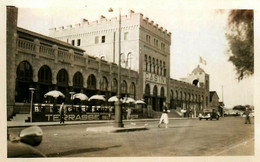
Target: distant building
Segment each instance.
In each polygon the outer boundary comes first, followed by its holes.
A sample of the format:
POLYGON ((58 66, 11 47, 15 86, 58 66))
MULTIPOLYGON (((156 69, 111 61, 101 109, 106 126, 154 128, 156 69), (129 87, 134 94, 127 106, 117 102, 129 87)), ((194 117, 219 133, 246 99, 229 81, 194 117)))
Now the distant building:
POLYGON ((219 105, 219 99, 218 95, 216 91, 210 91, 210 104, 209 104, 211 109, 217 111, 218 111, 219 105))

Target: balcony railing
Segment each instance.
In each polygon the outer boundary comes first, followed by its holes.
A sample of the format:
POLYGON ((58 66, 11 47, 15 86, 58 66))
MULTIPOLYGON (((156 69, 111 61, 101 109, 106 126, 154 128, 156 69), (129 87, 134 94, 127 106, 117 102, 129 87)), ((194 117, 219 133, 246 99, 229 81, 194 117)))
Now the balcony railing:
POLYGON ((31 42, 26 40, 18 39, 17 42, 17 48, 20 49, 26 50, 31 52, 35 52, 35 46, 36 46, 34 42, 31 42))
POLYGON ((50 47, 46 47, 42 45, 41 45, 39 49, 39 53, 43 55, 46 55, 51 57, 55 57, 54 54, 54 49, 50 47))
MULTIPOLYGON (((83 56, 77 55, 75 55, 72 51, 72 53, 67 51, 61 50, 54 47, 47 46, 42 44, 33 42, 34 41, 29 41, 24 39, 18 38, 17 41, 17 49, 26 53, 32 54, 38 56, 60 61, 68 63, 72 63, 75 65, 87 67, 93 69, 97 69, 97 71, 100 67, 100 71, 115 73, 119 72, 118 71, 118 68, 116 64, 103 61, 101 61, 95 58, 90 56, 87 58, 83 56), (111 63, 112 65, 110 69, 110 67, 111 63)), ((125 76, 129 75, 129 70, 127 69, 122 68, 121 74, 125 76)), ((131 71, 131 76, 136 76, 135 74, 136 72, 131 71)))

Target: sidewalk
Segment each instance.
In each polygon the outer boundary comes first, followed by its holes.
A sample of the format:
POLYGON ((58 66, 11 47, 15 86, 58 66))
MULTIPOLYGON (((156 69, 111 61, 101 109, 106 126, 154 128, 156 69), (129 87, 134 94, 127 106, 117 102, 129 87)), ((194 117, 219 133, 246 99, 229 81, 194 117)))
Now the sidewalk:
MULTIPOLYGON (((21 127, 36 126, 34 125, 41 126, 52 126, 69 125, 87 124, 97 124, 108 123, 112 123, 115 121, 113 120, 92 120, 90 121, 65 121, 65 123, 64 124, 60 124, 60 122, 31 122, 16 121, 18 122, 11 121, 7 121, 7 126, 8 128, 21 127)), ((159 120, 159 118, 149 119, 151 118, 147 118, 145 119, 141 119, 127 120, 123 120, 123 122, 134 122, 157 121, 159 120)), ((169 118, 169 120, 182 120, 191 119, 191 118, 169 118)), ((194 119, 196 119, 197 118, 192 118, 194 119)))

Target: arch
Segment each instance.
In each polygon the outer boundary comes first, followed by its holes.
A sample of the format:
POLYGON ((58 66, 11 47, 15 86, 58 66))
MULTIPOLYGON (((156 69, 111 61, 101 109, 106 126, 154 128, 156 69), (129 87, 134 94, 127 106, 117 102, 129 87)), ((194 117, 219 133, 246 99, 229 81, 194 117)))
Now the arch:
POLYGON ((50 68, 46 65, 45 65, 41 67, 38 72, 38 82, 40 83, 44 83, 51 84, 52 82, 52 73, 50 68))
POLYGON ((148 84, 146 84, 145 89, 145 96, 150 96, 150 85, 148 84))
POLYGON ((96 89, 96 77, 92 74, 90 75, 89 76, 87 80, 87 89, 97 90, 96 89))
MULTIPOLYGON (((65 96, 65 99, 66 101, 69 97, 68 86, 68 82, 69 78, 68 77, 68 73, 65 69, 61 69, 57 74, 57 84, 58 90, 62 92, 65 96)), ((58 98, 57 103, 61 103, 65 100, 63 98, 58 98)))
POLYGON ((83 77, 81 73, 82 72, 76 72, 73 77, 73 86, 79 88, 83 88, 83 77))
POLYGON ((177 89, 175 92, 175 99, 180 99, 178 97, 179 95, 177 89))
POLYGON ((165 87, 161 87, 160 93, 160 97, 164 98, 165 97, 164 88, 165 87))
POLYGON ((127 83, 124 79, 123 82, 121 84, 121 93, 123 94, 127 94, 127 83))
POLYGON ((174 99, 174 93, 172 89, 170 92, 170 99, 174 99))
POLYGON ((83 78, 83 74, 82 76, 81 72, 76 72, 73 77, 73 84, 74 92, 79 93, 82 91, 83 91, 83 83, 84 85, 83 81, 84 79, 83 78))
POLYGON ((111 84, 111 90, 113 93, 117 93, 117 89, 118 85, 117 79, 114 78, 111 84))
POLYGON ((134 82, 132 82, 129 89, 129 93, 135 97, 136 91, 135 85, 134 82))
POLYGON ((108 89, 108 81, 106 77, 104 76, 103 76, 100 82, 100 90, 105 91, 109 90, 108 89))
POLYGON ((16 79, 15 96, 15 102, 29 102, 30 100, 30 95, 29 88, 33 87, 33 72, 31 64, 27 61, 22 61, 18 66, 16 72, 16 79))
POLYGON ((17 77, 17 80, 31 82, 32 80, 33 74, 32 67, 28 61, 24 61, 22 62, 18 65, 16 73, 17 77))
POLYGON ((158 89, 157 91, 157 86, 155 85, 153 89, 153 96, 156 97, 157 97, 158 91, 157 93, 158 89))
POLYGON ((48 65, 44 65, 39 69, 38 74, 38 85, 37 89, 38 89, 37 97, 37 101, 39 102, 43 102, 44 100, 44 94, 45 94, 52 89, 52 74, 51 70, 48 65))
POLYGON ((198 85, 199 81, 200 80, 196 79, 194 80, 193 80, 192 84, 196 86, 200 85, 199 84, 198 85))
POLYGON ((68 73, 65 69, 61 69, 61 71, 60 69, 57 75, 57 85, 62 86, 68 86, 68 73))

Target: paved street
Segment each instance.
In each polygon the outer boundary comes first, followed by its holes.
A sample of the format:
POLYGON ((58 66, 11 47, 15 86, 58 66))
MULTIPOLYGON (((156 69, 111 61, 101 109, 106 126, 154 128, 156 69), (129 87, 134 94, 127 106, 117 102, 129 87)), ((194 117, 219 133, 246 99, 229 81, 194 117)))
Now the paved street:
MULTIPOLYGON (((111 126, 111 123, 104 124, 89 124, 73 125, 51 126, 46 126, 42 127, 44 134, 43 140, 40 146, 35 147, 50 157, 121 157, 160 156, 219 156, 242 155, 254 155, 254 124, 244 124, 244 118, 240 117, 226 117, 221 119, 218 121, 214 120, 210 121, 194 119, 182 120, 170 120, 170 124, 168 129, 157 127, 157 121, 137 122, 125 122, 126 125, 139 126, 148 126, 150 130, 142 131, 115 133, 98 133, 88 132, 86 128, 101 126, 111 126)), ((23 128, 9 128, 10 133, 17 134, 23 128)))

